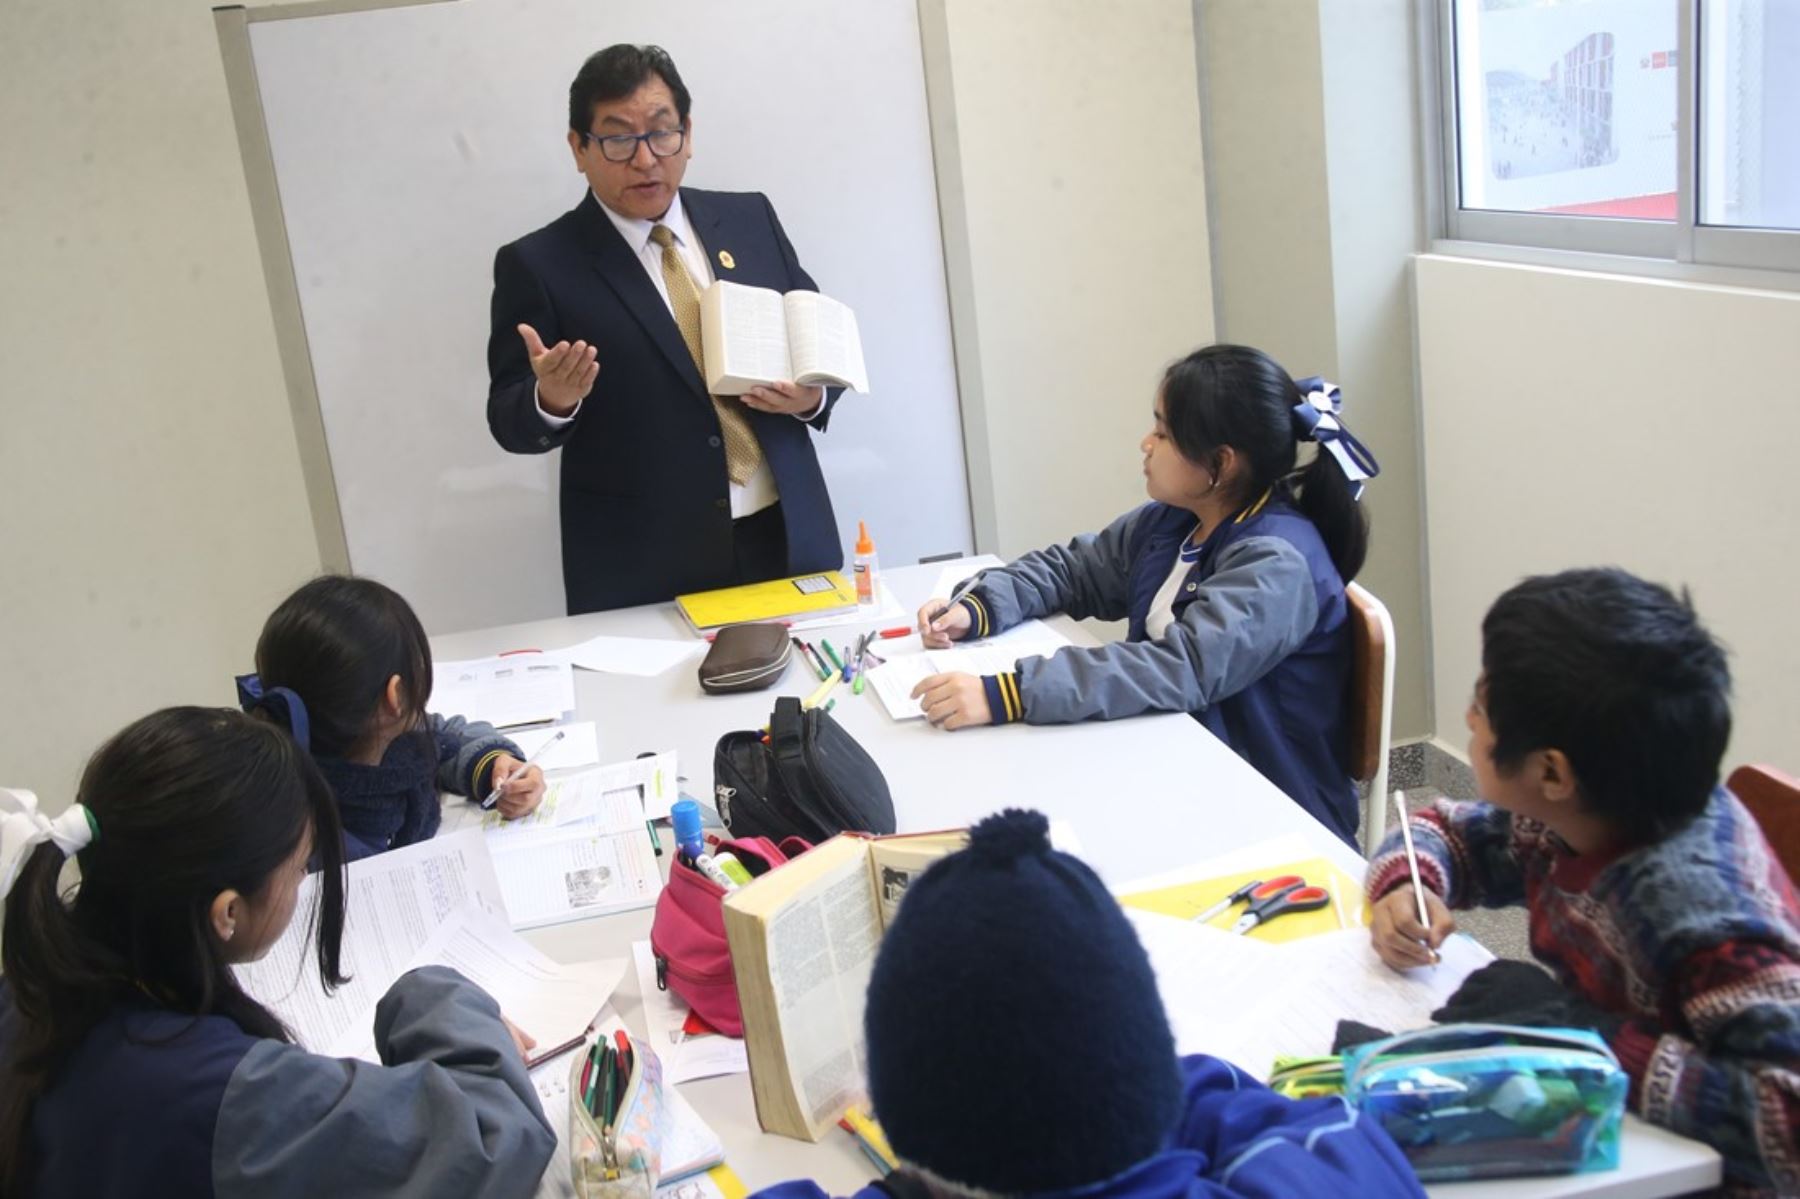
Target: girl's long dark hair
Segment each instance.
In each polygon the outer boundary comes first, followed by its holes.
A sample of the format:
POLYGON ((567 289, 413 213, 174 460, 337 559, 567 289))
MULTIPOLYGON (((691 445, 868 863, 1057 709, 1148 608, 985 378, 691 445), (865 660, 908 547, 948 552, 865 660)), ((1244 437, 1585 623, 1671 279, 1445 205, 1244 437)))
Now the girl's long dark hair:
POLYGON ((211 903, 225 889, 259 898, 273 875, 310 840, 322 868, 314 920, 319 975, 328 988, 342 983, 340 950, 344 921, 344 850, 337 812, 328 787, 307 755, 283 731, 259 719, 225 709, 182 707, 161 710, 126 727, 97 751, 83 773, 77 800, 91 810, 99 835, 78 856, 80 880, 69 897, 58 889, 65 856, 54 844, 41 844, 27 857, 6 901, 0 960, 16 1011, 15 1036, 0 1070, 0 1195, 21 1195, 30 1177, 31 1109, 69 1055, 101 1019, 127 998, 150 1001, 182 1014, 224 1014, 253 1036, 291 1040, 280 1020, 240 988, 210 922, 211 903))
POLYGON ((1314 524, 1343 582, 1351 581, 1365 562, 1368 540, 1368 520, 1349 483, 1331 455, 1322 451, 1296 476, 1297 444, 1293 408, 1304 400, 1289 373, 1265 353, 1250 347, 1226 344, 1204 347, 1175 362, 1165 372, 1162 387, 1165 422, 1181 455, 1217 473, 1218 450, 1229 445, 1246 468, 1232 498, 1239 506, 1252 503, 1268 488, 1285 483, 1298 510, 1314 524))
POLYGON ((281 603, 266 622, 256 648, 256 669, 263 687, 287 687, 297 693, 306 705, 311 728, 311 751, 324 757, 345 758, 369 736, 390 678, 399 676, 407 711, 406 728, 419 726, 433 685, 431 656, 427 637, 411 606, 396 592, 373 579, 329 574, 307 582, 281 603))

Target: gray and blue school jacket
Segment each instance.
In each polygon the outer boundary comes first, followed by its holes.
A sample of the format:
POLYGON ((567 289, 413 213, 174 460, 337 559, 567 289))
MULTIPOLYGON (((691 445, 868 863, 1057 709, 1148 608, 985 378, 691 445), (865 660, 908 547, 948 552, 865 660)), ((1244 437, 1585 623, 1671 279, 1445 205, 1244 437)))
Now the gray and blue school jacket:
POLYGON ((1313 523, 1283 500, 1266 496, 1208 535, 1175 596, 1172 621, 1159 639, 1149 638, 1145 621, 1196 523, 1188 510, 1152 502, 1126 514, 1100 532, 1033 553, 984 574, 966 599, 973 638, 998 633, 1024 620, 1062 612, 1074 617, 1129 621, 1127 640, 1097 647, 1066 647, 1049 656, 1020 659, 1014 673, 983 677, 993 720, 1051 724, 1169 711, 1188 712, 1341 839, 1354 846, 1359 803, 1349 773, 1348 692, 1352 653, 1343 583, 1313 523))
MULTIPOLYGON (((470 1197, 532 1196, 557 1143, 494 999, 451 969, 428 966, 397 981, 377 1006, 375 1032, 383 1065, 318 1056, 296 1046, 250 1035, 224 1015, 193 1017, 145 1002, 122 1004, 101 1021, 63 1063, 31 1112, 32 1169, 26 1193, 41 1199, 101 1195, 114 1199, 175 1195, 224 1199, 470 1197)), ((0 1038, 18 1017, 6 990, 0 1004, 0 1038)))

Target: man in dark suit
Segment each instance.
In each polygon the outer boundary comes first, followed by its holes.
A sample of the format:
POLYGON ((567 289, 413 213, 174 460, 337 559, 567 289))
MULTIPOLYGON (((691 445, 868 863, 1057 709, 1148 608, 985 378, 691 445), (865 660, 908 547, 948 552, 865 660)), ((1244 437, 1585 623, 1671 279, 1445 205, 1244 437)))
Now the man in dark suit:
POLYGON ((830 500, 811 441, 812 430, 824 430, 837 395, 785 381, 740 396, 710 397, 702 379, 698 294, 716 278, 782 291, 815 290, 765 196, 679 188, 693 146, 689 94, 667 54, 655 46, 613 45, 588 59, 571 85, 569 146, 590 191, 575 209, 497 252, 489 352, 489 429, 502 448, 520 454, 563 448, 560 499, 566 601, 570 614, 668 600, 676 594, 834 568, 844 561, 830 500))

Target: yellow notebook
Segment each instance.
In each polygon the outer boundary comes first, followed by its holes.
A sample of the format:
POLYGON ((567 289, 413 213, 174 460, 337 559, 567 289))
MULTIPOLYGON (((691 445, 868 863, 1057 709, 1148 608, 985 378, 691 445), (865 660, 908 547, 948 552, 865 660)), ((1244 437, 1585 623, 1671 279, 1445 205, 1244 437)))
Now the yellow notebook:
POLYGON ((706 632, 727 625, 798 617, 815 618, 855 612, 857 603, 855 590, 839 571, 826 572, 678 596, 675 603, 696 632, 706 632))
MULTIPOLYGON (((1123 905, 1190 920, 1252 880, 1267 880, 1286 875, 1301 875, 1307 883, 1324 887, 1333 894, 1331 903, 1317 910, 1287 914, 1252 929, 1247 935, 1275 943, 1364 924, 1363 894, 1361 884, 1323 857, 1267 866, 1119 897, 1123 905)), ((1208 922, 1212 926, 1228 931, 1248 906, 1240 901, 1208 922)))

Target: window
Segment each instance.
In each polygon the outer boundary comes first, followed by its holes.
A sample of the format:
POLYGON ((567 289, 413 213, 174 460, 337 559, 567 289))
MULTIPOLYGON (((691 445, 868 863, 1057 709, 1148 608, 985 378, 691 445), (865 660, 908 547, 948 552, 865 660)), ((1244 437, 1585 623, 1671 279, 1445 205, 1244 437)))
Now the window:
POLYGON ((1795 0, 1713 0, 1701 9, 1702 83, 1700 98, 1700 215, 1704 225, 1800 230, 1800 3, 1795 0))
POLYGON ((1439 0, 1445 83, 1446 232, 1453 238, 1725 264, 1800 268, 1800 69, 1800 0, 1439 0))

